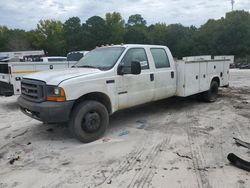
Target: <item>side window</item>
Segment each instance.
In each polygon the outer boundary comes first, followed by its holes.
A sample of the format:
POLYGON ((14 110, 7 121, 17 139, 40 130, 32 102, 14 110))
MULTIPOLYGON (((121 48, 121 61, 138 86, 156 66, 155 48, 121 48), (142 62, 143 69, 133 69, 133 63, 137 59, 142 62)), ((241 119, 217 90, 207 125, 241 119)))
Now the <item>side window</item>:
POLYGON ((168 57, 166 53, 165 49, 159 48, 151 48, 150 50, 154 60, 155 66, 157 68, 165 68, 170 67, 170 65, 168 57))
POLYGON ((130 73, 131 62, 133 61, 137 61, 140 62, 142 70, 147 69, 149 69, 148 61, 145 50, 142 48, 132 48, 127 51, 121 62, 121 63, 124 67, 124 73, 130 73))

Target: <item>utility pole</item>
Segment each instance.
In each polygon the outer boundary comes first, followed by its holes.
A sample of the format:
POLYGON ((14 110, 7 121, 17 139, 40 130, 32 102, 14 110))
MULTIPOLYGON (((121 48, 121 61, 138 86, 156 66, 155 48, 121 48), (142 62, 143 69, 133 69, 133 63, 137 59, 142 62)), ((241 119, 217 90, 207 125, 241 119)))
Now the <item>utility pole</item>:
POLYGON ((235 0, 231 0, 232 10, 233 12, 234 8, 235 0))

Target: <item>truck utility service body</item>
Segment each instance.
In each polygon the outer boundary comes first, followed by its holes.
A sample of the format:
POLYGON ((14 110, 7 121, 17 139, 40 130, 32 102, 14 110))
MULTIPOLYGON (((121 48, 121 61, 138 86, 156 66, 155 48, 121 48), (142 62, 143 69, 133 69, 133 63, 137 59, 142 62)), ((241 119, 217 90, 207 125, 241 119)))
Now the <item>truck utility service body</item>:
POLYGON ((133 106, 174 96, 179 96, 184 97, 200 93, 205 100, 214 102, 219 86, 227 86, 229 78, 229 60, 221 56, 217 58, 211 59, 211 56, 200 56, 183 58, 182 60, 175 62, 169 49, 165 46, 151 45, 114 45, 94 49, 84 57, 72 68, 67 69, 35 73, 24 76, 21 82, 22 94, 18 99, 21 109, 25 114, 41 121, 49 123, 68 122, 71 130, 78 139, 84 142, 90 142, 100 137, 104 132, 108 123, 108 115, 122 109, 128 108, 133 106))

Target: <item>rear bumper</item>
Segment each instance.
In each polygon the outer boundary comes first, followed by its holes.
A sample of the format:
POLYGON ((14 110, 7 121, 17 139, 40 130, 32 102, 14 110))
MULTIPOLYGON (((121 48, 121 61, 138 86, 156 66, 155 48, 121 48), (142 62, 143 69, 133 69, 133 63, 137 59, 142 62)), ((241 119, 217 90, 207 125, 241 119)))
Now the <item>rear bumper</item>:
POLYGON ((47 101, 39 103, 32 102, 25 99, 21 96, 18 99, 18 103, 22 112, 27 115, 33 118, 43 122, 50 123, 56 123, 65 122, 69 121, 70 117, 70 113, 74 103, 74 101, 58 102, 51 102, 47 101))
POLYGON ((13 86, 12 84, 0 81, 0 97, 1 95, 6 96, 10 96, 14 95, 14 91, 13 86))

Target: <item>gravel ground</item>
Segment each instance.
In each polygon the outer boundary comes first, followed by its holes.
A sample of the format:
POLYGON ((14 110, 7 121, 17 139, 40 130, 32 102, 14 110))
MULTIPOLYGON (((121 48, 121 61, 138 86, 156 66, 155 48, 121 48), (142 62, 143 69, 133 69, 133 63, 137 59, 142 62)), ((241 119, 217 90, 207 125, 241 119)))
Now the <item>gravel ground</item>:
POLYGON ((230 87, 221 89, 218 101, 214 103, 206 103, 198 102, 194 97, 182 98, 173 98, 152 103, 115 113, 111 118, 109 128, 103 138, 89 144, 82 144, 70 136, 66 125, 49 125, 43 124, 26 116, 19 111, 16 101, 17 97, 0 97, 0 188, 5 187, 110 187, 193 187, 250 187, 250 180, 249 173, 230 165, 226 157, 228 153, 232 152, 245 159, 250 161, 250 152, 245 148, 237 146, 234 142, 234 137, 250 142, 250 70, 231 70, 230 87))

